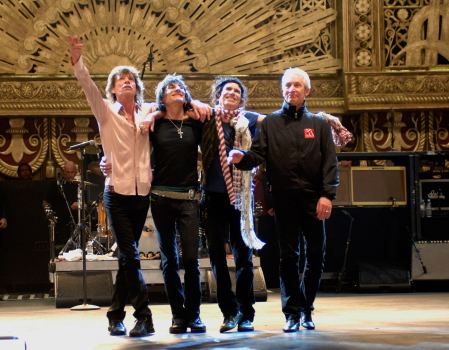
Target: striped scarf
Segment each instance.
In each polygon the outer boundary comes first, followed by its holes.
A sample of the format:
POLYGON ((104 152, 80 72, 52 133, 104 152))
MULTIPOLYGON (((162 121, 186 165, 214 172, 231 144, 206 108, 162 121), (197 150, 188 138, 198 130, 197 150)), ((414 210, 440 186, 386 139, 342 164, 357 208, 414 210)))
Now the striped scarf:
POLYGON ((252 180, 251 171, 241 171, 234 166, 233 171, 233 176, 231 177, 227 156, 223 128, 221 123, 221 119, 230 120, 230 124, 235 130, 235 138, 233 148, 241 150, 248 151, 251 146, 251 134, 249 130, 249 122, 245 115, 244 110, 235 110, 231 111, 225 110, 219 106, 215 107, 217 129, 219 138, 219 154, 223 172, 230 200, 232 205, 241 212, 240 219, 240 227, 242 239, 249 248, 256 249, 260 249, 266 244, 258 239, 254 231, 253 212, 254 200, 252 188, 252 180))

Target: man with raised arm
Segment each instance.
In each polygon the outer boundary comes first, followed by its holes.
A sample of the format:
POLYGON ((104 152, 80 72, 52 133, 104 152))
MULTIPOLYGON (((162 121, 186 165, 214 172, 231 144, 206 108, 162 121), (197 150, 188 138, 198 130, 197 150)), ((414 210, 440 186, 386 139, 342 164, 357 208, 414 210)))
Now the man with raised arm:
POLYGON ((133 337, 145 336, 154 332, 152 314, 148 306, 148 291, 141 272, 138 245, 149 207, 149 193, 152 176, 150 166, 150 148, 149 139, 140 132, 140 124, 153 106, 143 101, 144 86, 135 67, 121 66, 114 68, 109 75, 106 91, 107 99, 103 99, 102 95, 90 77, 81 57, 82 45, 77 36, 68 36, 70 43, 71 60, 77 78, 81 85, 98 124, 104 152, 112 166, 113 171, 106 177, 104 195, 103 199, 112 230, 119 249, 118 261, 119 265, 112 302, 107 314, 109 321, 109 331, 111 335, 126 335, 126 329, 123 323, 125 316, 125 307, 128 296, 135 310, 136 325, 128 334, 133 337))

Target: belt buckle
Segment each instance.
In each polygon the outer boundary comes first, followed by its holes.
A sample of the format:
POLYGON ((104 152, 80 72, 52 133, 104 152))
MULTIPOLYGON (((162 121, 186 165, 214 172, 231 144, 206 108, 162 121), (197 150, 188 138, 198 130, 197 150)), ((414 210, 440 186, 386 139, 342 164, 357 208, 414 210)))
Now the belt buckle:
POLYGON ((191 201, 192 200, 195 198, 195 190, 193 189, 189 189, 188 193, 188 197, 191 201))

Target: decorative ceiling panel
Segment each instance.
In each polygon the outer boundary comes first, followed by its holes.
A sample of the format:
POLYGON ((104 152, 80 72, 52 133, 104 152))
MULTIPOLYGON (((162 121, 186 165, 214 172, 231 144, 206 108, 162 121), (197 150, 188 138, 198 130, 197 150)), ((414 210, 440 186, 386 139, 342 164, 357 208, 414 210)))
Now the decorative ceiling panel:
POLYGON ((154 56, 151 69, 156 73, 174 72, 183 73, 236 74, 261 74, 280 73, 288 67, 300 66, 309 72, 335 74, 341 66, 341 62, 335 55, 333 46, 337 13, 334 2, 329 0, 169 0, 79 0, 9 0, 0 3, 0 38, 3 48, 0 53, 0 74, 72 74, 66 35, 79 35, 85 45, 83 55, 92 74, 107 74, 116 65, 131 65, 142 68, 151 50, 154 56))

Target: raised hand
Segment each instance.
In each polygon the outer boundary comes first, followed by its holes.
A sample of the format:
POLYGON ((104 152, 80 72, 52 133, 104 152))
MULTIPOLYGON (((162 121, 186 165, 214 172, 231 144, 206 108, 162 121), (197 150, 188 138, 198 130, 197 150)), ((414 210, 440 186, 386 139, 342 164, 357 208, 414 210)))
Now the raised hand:
POLYGON ((72 65, 76 64, 79 60, 81 56, 81 52, 82 50, 83 44, 80 43, 79 40, 78 36, 76 34, 73 38, 69 35, 67 35, 68 40, 69 38, 70 46, 70 51, 71 55, 72 65))

